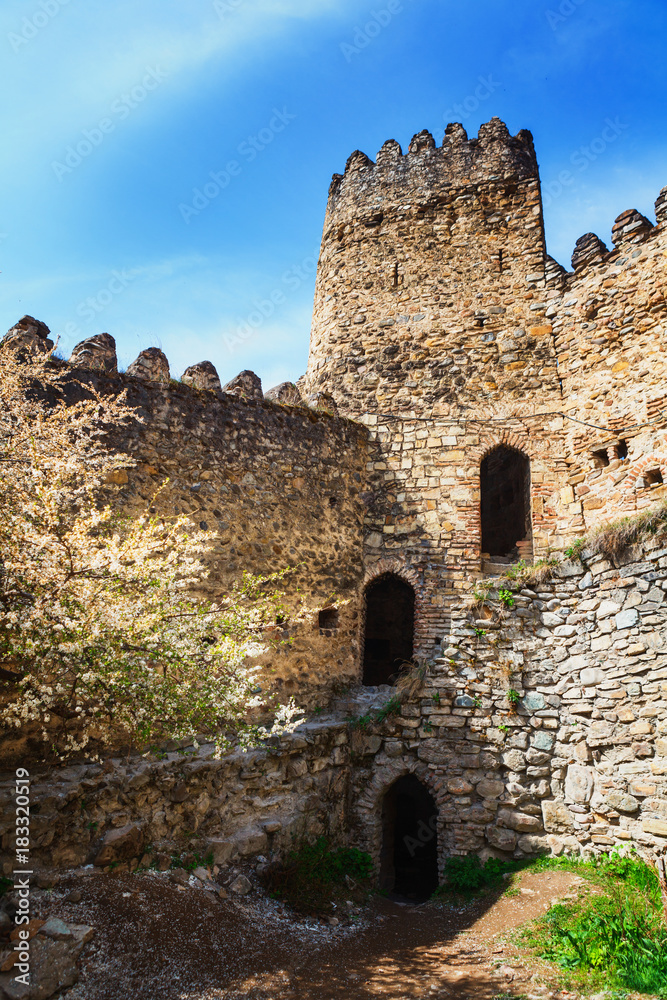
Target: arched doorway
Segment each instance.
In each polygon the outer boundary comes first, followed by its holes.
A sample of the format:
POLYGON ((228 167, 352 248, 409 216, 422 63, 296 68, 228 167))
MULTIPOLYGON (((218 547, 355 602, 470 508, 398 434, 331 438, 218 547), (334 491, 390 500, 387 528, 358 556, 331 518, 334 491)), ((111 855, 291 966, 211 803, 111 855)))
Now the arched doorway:
POLYGON ((365 594, 365 620, 363 685, 374 685, 392 683, 403 663, 409 661, 413 655, 414 637, 414 615, 415 597, 413 588, 396 574, 385 574, 369 584, 365 594))
POLYGON ((483 460, 480 468, 482 552, 494 556, 517 558, 522 555, 526 545, 517 545, 530 540, 532 535, 530 513, 530 462, 527 456, 521 452, 504 446, 497 446, 483 460))
POLYGON ((382 821, 383 837, 380 863, 381 887, 394 896, 409 902, 423 902, 430 897, 438 886, 437 833, 437 805, 427 789, 414 775, 405 775, 397 780, 388 790, 383 801, 382 821))

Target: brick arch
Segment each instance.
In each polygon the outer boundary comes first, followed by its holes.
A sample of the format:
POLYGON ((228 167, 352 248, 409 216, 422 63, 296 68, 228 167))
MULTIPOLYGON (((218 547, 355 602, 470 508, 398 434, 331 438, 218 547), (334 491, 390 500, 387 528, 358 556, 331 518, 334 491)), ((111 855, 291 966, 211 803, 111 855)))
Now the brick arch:
POLYGON ((621 488, 625 491, 637 490, 637 480, 642 477, 643 473, 648 469, 659 468, 663 476, 663 480, 667 483, 667 452, 653 452, 632 462, 630 468, 626 477, 623 481, 621 488))
POLYGON ((409 583, 414 588, 416 597, 420 586, 420 582, 419 577, 416 571, 397 558, 384 558, 379 561, 367 569, 364 576, 363 585, 364 592, 370 583, 382 576, 389 574, 394 574, 409 583))
POLYGON ((443 870, 445 858, 452 852, 447 850, 447 828, 442 817, 442 809, 447 792, 443 780, 423 762, 415 759, 401 758, 380 766, 376 764, 371 779, 363 784, 361 792, 355 799, 353 806, 355 824, 360 832, 359 840, 360 846, 370 854, 378 871, 383 837, 382 818, 382 807, 385 795, 398 779, 407 775, 414 775, 428 790, 435 802, 438 813, 437 833, 438 837, 438 861, 439 873, 443 870))
POLYGON ((534 499, 533 482, 533 466, 539 450, 539 443, 519 431, 502 428, 492 433, 482 433, 479 445, 470 449, 469 453, 471 463, 476 464, 479 488, 477 515, 471 525, 471 535, 477 539, 477 543, 481 553, 483 542, 483 533, 481 513, 482 509, 481 470, 483 461, 498 448, 505 448, 526 458, 529 464, 530 485, 529 494, 526 498, 528 508, 527 512, 528 522, 534 535, 534 518, 533 503, 534 499))
POLYGON ((472 461, 480 465, 484 458, 497 448, 503 446, 526 455, 532 462, 536 456, 532 441, 528 435, 504 429, 492 434, 485 434, 480 437, 480 444, 470 448, 468 453, 472 461))

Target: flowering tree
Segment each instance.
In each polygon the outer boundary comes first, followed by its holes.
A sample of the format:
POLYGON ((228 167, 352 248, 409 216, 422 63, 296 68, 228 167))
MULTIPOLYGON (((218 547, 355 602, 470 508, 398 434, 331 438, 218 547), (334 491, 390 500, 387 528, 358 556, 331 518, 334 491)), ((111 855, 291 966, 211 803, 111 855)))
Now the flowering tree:
POLYGON ((86 385, 84 401, 67 405, 62 390, 73 381, 70 370, 47 354, 1 346, 0 353, 0 694, 4 703, 2 725, 14 730, 38 724, 42 738, 61 756, 129 736, 138 743, 210 733, 221 750, 232 742, 247 746, 297 725, 295 705, 272 706, 272 723, 262 726, 255 720, 269 709, 256 684, 259 668, 249 665, 249 658, 265 650, 279 632, 274 625, 287 615, 278 586, 287 571, 263 578, 247 575, 217 605, 191 596, 206 575, 204 559, 213 535, 194 529, 186 517, 127 516, 112 507, 110 484, 133 459, 111 450, 105 431, 138 419, 123 396, 103 396, 86 385))

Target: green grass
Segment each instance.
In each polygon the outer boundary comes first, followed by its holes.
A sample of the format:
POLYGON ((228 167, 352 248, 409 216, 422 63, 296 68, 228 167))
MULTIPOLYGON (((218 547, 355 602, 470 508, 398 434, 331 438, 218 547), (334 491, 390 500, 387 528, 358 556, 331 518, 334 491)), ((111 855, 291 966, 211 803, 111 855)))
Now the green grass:
POLYGON ((264 874, 263 881, 272 896, 287 903, 298 912, 319 914, 332 912, 332 903, 342 899, 350 899, 358 902, 366 899, 370 893, 373 874, 373 865, 370 855, 355 848, 332 848, 326 837, 320 837, 313 843, 304 843, 290 853, 284 862, 273 866, 264 874))
POLYGON ((554 964, 564 985, 570 988, 593 991, 604 988, 667 998, 667 928, 664 923, 660 890, 656 871, 633 852, 622 854, 615 851, 589 862, 570 859, 546 859, 536 864, 537 869, 563 869, 573 871, 585 878, 589 884, 577 900, 552 906, 546 915, 521 934, 520 942, 541 958, 554 964))
POLYGON ((504 880, 504 876, 514 874, 525 868, 530 863, 525 861, 504 861, 494 858, 489 858, 484 864, 476 854, 471 854, 466 856, 451 856, 446 860, 444 869, 445 883, 436 890, 435 897, 441 897, 449 893, 469 894, 501 885, 504 880))
POLYGON ((528 564, 523 559, 508 567, 503 576, 508 580, 513 581, 523 586, 530 586, 542 584, 553 576, 553 571, 560 561, 558 556, 549 556, 537 559, 534 563, 528 564))
POLYGON ((397 696, 393 696, 382 708, 377 711, 375 719, 376 723, 382 723, 390 716, 398 714, 401 709, 401 699, 397 696))
POLYGON ((569 559, 581 558, 584 549, 591 554, 600 554, 613 559, 620 555, 631 545, 648 538, 664 535, 667 530, 667 501, 661 501, 658 505, 638 515, 626 516, 607 523, 595 529, 586 536, 579 538, 564 552, 564 556, 569 559))
POLYGON ((582 551, 586 546, 586 538, 578 538, 573 543, 573 544, 564 550, 564 555, 566 559, 580 559, 582 551))
POLYGON ((381 708, 374 712, 369 712, 361 716, 350 716, 347 720, 352 729, 357 729, 368 730, 372 724, 381 724, 388 718, 399 713, 401 708, 402 702, 399 696, 395 695, 381 708))
POLYGON ((608 558, 616 558, 632 545, 647 538, 664 535, 667 529, 667 500, 660 503, 639 515, 627 516, 615 520, 594 530, 582 543, 581 548, 585 547, 588 551, 606 556, 608 558))

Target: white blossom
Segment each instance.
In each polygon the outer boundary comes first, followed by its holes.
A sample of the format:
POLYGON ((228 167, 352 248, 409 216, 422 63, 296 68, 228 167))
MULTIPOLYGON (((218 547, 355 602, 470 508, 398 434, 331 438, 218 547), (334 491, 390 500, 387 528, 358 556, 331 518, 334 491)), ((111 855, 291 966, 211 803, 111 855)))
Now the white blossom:
MULTIPOLYGON (((293 702, 281 706, 258 688, 259 668, 252 661, 283 642, 274 624, 289 617, 291 626, 312 612, 302 606, 287 608, 279 589, 288 570, 263 579, 248 574, 216 605, 191 596, 206 578, 206 557, 213 535, 194 528, 187 518, 152 515, 148 509, 131 518, 115 505, 109 473, 134 466, 132 459, 107 445, 106 429, 138 420, 123 396, 102 397, 86 386, 90 399, 68 406, 62 400, 62 388, 72 372, 49 356, 25 359, 0 348, 0 665, 17 679, 0 682, 3 726, 13 729, 39 723, 45 743, 54 744, 63 756, 79 753, 90 745, 130 737, 138 744, 205 733, 217 740, 219 752, 235 741, 245 747, 294 729, 300 716, 293 702)), ((160 489, 149 507, 160 508, 160 489)))

